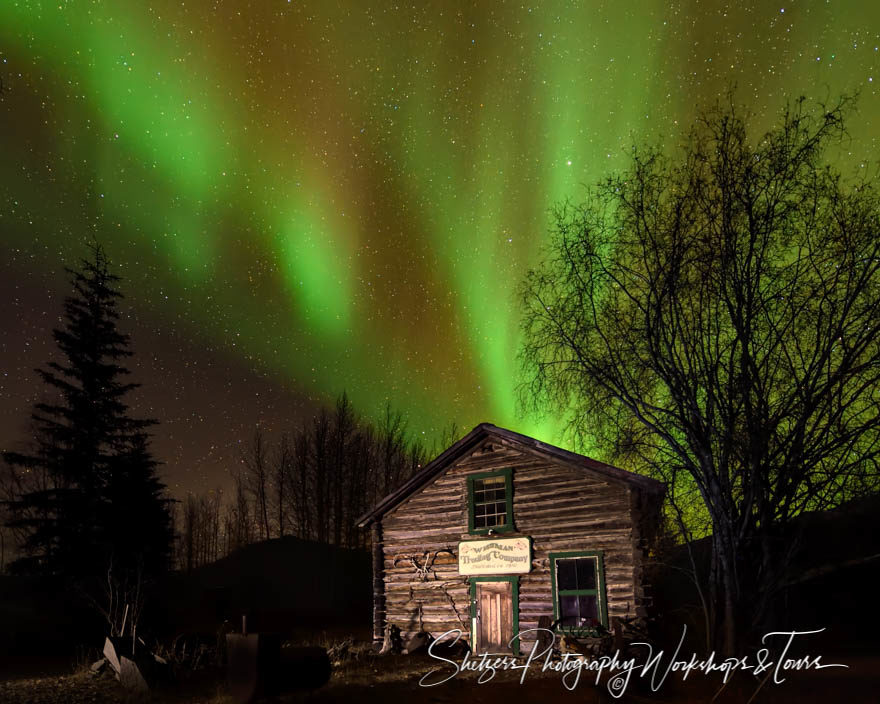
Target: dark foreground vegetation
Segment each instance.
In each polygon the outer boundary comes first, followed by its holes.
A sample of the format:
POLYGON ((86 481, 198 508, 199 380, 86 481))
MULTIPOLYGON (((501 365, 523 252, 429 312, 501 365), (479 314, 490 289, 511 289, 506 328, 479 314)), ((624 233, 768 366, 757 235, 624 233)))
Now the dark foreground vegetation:
MULTIPOLYGON (((247 615, 249 631, 287 632, 366 628, 370 618, 370 557, 364 552, 338 548, 288 537, 250 545, 219 561, 188 573, 178 571, 144 585, 145 596, 137 634, 145 640, 152 638, 167 645, 176 638, 181 646, 188 641, 190 649, 204 645, 215 647, 219 632, 239 629, 242 614, 247 615)), ((15 655, 76 657, 78 649, 101 648, 107 625, 77 586, 62 578, 12 577, 0 577, 0 613, 4 627, 0 634, 0 659, 15 655)))
MULTIPOLYGON (((335 661, 331 680, 318 690, 294 691, 266 700, 278 703, 318 702, 480 702, 490 704, 514 701, 535 702, 557 701, 593 704, 617 701, 638 703, 652 701, 676 704, 713 701, 719 704, 773 703, 788 704, 807 702, 845 701, 857 704, 875 701, 874 686, 880 658, 855 655, 841 660, 848 667, 795 673, 779 684, 749 675, 736 675, 725 685, 720 676, 692 677, 686 681, 671 676, 653 693, 647 683, 635 682, 620 699, 614 699, 607 691, 604 677, 596 686, 594 679, 585 675, 570 692, 558 674, 535 665, 529 670, 524 683, 520 683, 521 672, 499 672, 489 681, 479 683, 479 673, 467 672, 432 688, 420 687, 420 679, 442 664, 426 655, 395 655, 379 656, 363 646, 349 650, 345 657, 335 661)), ((0 682, 0 699, 11 704, 54 704, 64 702, 95 702, 100 704, 131 701, 181 703, 234 704, 227 691, 222 668, 209 667, 140 698, 126 697, 115 680, 108 674, 92 675, 84 667, 71 674, 0 682)), ((448 664, 443 676, 455 671, 448 664)))

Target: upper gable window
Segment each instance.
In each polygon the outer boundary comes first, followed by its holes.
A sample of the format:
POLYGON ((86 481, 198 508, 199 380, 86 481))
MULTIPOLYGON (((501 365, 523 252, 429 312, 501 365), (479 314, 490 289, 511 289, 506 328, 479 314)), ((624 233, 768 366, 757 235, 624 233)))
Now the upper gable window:
POLYGON ((507 468, 493 472, 472 475, 468 477, 468 493, 469 533, 482 534, 491 532, 508 532, 513 530, 511 469, 507 468))

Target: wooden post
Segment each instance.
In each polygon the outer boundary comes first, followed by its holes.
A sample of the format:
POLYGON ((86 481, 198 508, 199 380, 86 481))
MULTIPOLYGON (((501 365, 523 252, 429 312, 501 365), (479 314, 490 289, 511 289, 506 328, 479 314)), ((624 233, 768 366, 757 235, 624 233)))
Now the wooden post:
POLYGON ((373 579, 373 647, 377 650, 381 649, 384 638, 386 606, 384 587, 384 563, 382 529, 381 522, 377 520, 371 524, 371 536, 373 579))
POLYGON ((124 636, 124 634, 127 618, 129 608, 129 604, 126 602, 125 606, 121 629, 118 635, 120 636, 124 636))

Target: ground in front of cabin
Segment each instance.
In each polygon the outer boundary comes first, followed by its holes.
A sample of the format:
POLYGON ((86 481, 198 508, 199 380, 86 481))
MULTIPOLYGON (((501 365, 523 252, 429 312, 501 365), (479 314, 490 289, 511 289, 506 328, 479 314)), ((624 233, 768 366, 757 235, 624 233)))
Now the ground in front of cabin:
MULTIPOLYGON (((621 702, 668 702, 672 704, 713 701, 717 704, 786 704, 835 701, 857 704, 876 701, 880 656, 824 658, 825 662, 841 663, 848 667, 788 673, 782 684, 749 675, 739 674, 724 687, 718 678, 693 674, 684 682, 672 672, 655 692, 635 677, 619 698, 612 696, 605 681, 596 686, 589 672, 583 671, 575 687, 571 690, 573 672, 564 683, 560 672, 541 672, 541 663, 533 663, 521 684, 522 670, 499 672, 479 684, 480 673, 462 672, 456 675, 452 666, 426 656, 377 656, 364 647, 352 650, 345 660, 336 663, 330 682, 318 690, 294 692, 265 700, 277 704, 340 702, 386 704, 397 702, 504 704, 511 702, 568 702, 586 704, 621 702), (446 680, 428 688, 421 684, 446 680), (422 678, 433 670, 433 674, 420 684, 422 678)), ((146 698, 129 696, 108 672, 92 675, 86 666, 72 672, 69 662, 23 660, 0 662, 0 702, 7 704, 120 704, 128 702, 191 704, 234 704, 227 692, 223 670, 214 668, 179 674, 175 682, 155 689, 146 698)))

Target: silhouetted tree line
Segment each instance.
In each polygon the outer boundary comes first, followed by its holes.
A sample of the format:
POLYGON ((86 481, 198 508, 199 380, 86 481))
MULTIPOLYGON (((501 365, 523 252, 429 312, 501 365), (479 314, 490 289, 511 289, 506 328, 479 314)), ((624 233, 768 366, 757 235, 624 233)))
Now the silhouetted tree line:
POLYGON ((150 573, 162 571, 168 564, 173 532, 168 503, 149 446, 149 430, 157 421, 132 417, 126 402, 127 394, 139 385, 128 381, 123 361, 132 355, 128 336, 117 329, 117 303, 122 296, 103 249, 95 243, 91 259, 83 261, 80 270, 69 270, 73 291, 64 301, 63 325, 52 332, 60 355, 37 372, 50 391, 45 400, 35 404, 32 416, 32 442, 27 452, 4 452, 0 475, 0 506, 5 529, 2 539, 2 561, 6 562, 7 542, 17 555, 8 568, 14 572, 82 577, 106 573, 111 563, 117 575, 127 570, 150 573))
MULTIPOLYGON (((365 547, 369 537, 354 524, 356 519, 419 470, 438 449, 437 443, 429 451, 421 442, 410 440, 404 416, 387 405, 379 424, 368 423, 357 414, 345 392, 337 400, 333 409, 324 409, 292 432, 284 433, 276 443, 269 442, 261 429, 256 430, 241 458, 230 495, 225 500, 220 492, 187 496, 178 514, 177 565, 184 570, 212 562, 251 542, 290 536, 351 548, 365 547)), ((445 430, 439 442, 439 451, 458 439, 458 429, 454 423, 445 430)))

